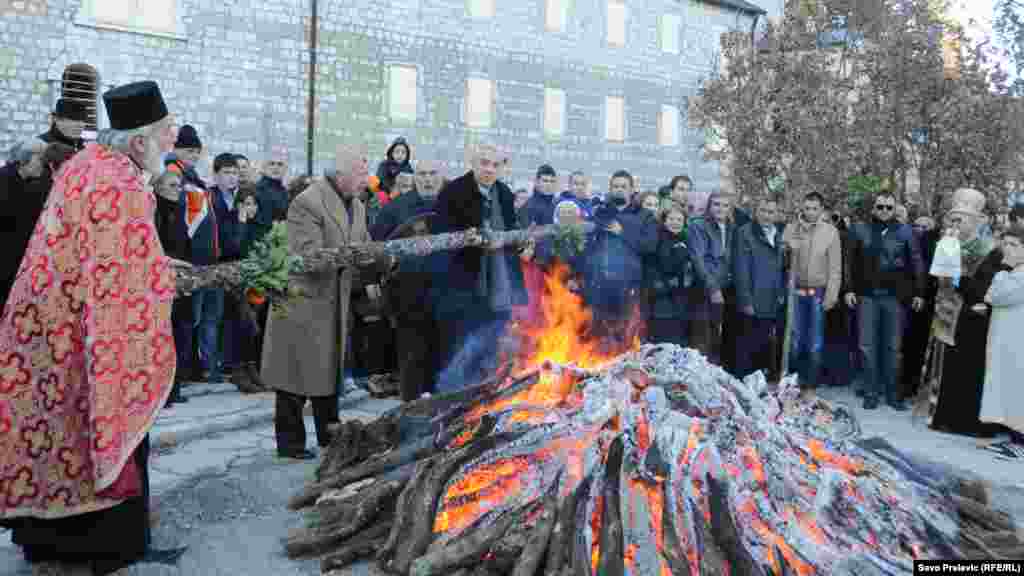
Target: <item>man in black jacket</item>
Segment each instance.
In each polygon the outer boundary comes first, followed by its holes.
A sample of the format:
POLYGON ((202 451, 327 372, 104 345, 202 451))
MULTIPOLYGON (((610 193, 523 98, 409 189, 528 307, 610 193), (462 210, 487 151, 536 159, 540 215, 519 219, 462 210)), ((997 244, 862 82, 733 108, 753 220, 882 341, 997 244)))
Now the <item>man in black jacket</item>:
POLYGON ((907 314, 906 303, 910 303, 913 310, 918 311, 923 307, 924 283, 924 269, 920 246, 909 227, 894 220, 895 198, 891 193, 880 193, 875 200, 872 221, 854 225, 849 232, 850 243, 848 285, 845 291, 847 306, 858 309, 859 343, 864 365, 864 409, 875 409, 883 398, 893 408, 899 411, 908 409, 901 399, 900 375, 903 332, 907 314))
MULTIPOLYGON (((439 391, 455 389, 477 382, 494 367, 498 352, 497 345, 511 316, 513 307, 525 305, 527 300, 519 254, 515 249, 504 248, 497 250, 473 247, 446 254, 431 256, 431 270, 434 275, 432 290, 436 317, 439 323, 442 364, 445 368, 436 385, 439 391)), ((498 230, 512 230, 520 227, 514 206, 514 193, 496 178, 504 163, 493 145, 480 145, 472 152, 472 171, 449 183, 440 193, 435 208, 437 215, 434 234, 484 228, 498 230)), ((526 246, 525 251, 532 251, 532 246, 526 246)))
POLYGON ((51 125, 49 130, 38 137, 45 143, 62 143, 73 147, 76 151, 85 148, 81 135, 86 125, 88 113, 84 103, 76 100, 60 98, 51 117, 51 125))
POLYGON ((287 154, 287 149, 283 147, 275 147, 269 159, 262 164, 263 176, 257 184, 257 197, 259 210, 254 220, 257 226, 269 230, 274 222, 283 221, 287 219, 289 203, 289 195, 285 183, 288 171, 287 154))
POLYGON ((0 265, 0 314, 15 279, 19 267, 36 222, 43 206, 43 201, 32 193, 32 182, 42 177, 44 173, 44 153, 47 145, 39 141, 31 140, 17 145, 11 155, 12 160, 0 169, 0 241, 2 245, 0 265))

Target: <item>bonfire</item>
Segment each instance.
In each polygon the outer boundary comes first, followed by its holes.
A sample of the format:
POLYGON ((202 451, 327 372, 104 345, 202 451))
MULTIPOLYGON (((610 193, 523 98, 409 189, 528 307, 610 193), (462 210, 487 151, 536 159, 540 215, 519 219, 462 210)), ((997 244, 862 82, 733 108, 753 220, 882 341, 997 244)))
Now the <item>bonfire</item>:
POLYGON ((344 422, 317 470, 317 479, 291 499, 290 506, 307 514, 307 524, 284 541, 287 554, 294 557, 319 556, 326 574, 368 558, 390 574, 463 576, 488 574, 539 575, 882 575, 911 573, 914 558, 1012 558, 1024 555, 1011 518, 987 505, 985 486, 901 453, 882 440, 862 438, 855 417, 841 406, 802 396, 790 378, 770 388, 761 374, 737 381, 692 350, 670 345, 642 345, 633 333, 616 347, 589 337, 590 315, 577 296, 565 288, 565 270, 559 267, 547 277, 540 321, 518 324, 519 349, 487 380, 460 392, 406 404, 372 423, 344 422))

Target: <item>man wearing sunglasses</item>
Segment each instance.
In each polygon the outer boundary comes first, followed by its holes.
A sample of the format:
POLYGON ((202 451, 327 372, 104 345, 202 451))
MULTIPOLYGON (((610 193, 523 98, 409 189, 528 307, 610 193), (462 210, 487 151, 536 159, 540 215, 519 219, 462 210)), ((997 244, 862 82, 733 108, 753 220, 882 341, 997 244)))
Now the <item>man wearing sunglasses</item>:
POLYGON ((894 220, 896 201, 892 194, 883 192, 876 197, 870 222, 858 223, 851 228, 847 281, 845 296, 847 305, 852 308, 858 307, 859 342, 864 364, 864 409, 876 409, 882 399, 896 411, 905 411, 908 407, 901 401, 900 376, 903 332, 908 313, 907 304, 916 312, 923 307, 924 279, 924 266, 919 243, 915 241, 911 227, 894 220))

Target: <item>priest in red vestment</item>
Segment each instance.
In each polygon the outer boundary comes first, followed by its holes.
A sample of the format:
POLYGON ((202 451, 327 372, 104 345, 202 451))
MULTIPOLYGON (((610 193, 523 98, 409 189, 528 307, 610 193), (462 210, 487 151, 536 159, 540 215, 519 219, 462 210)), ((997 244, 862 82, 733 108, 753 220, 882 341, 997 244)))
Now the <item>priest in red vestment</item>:
POLYGON ((181 551, 157 553, 151 550, 148 499, 148 433, 171 390, 176 362, 169 311, 175 295, 174 272, 159 243, 154 221, 155 199, 147 181, 161 170, 161 153, 173 138, 173 126, 156 83, 140 82, 115 88, 103 95, 112 128, 66 163, 56 176, 47 204, 37 224, 0 320, 0 524, 12 528, 12 538, 38 573, 84 565, 95 574, 109 574, 140 560, 172 561, 181 551))

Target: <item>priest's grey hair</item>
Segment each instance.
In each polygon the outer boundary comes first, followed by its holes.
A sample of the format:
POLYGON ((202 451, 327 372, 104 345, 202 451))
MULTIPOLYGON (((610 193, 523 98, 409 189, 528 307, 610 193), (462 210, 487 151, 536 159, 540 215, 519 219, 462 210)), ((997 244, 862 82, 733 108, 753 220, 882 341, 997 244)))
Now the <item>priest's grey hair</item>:
POLYGON ((166 118, 152 124, 129 130, 123 130, 107 129, 100 131, 97 137, 97 143, 101 145, 109 147, 124 153, 130 153, 131 142, 136 136, 149 137, 155 134, 158 130, 164 127, 166 123, 166 118))
POLYGON ((43 153, 47 147, 46 143, 36 138, 31 138, 19 142, 13 146, 9 153, 9 159, 16 165, 20 166, 29 163, 34 155, 43 153))

